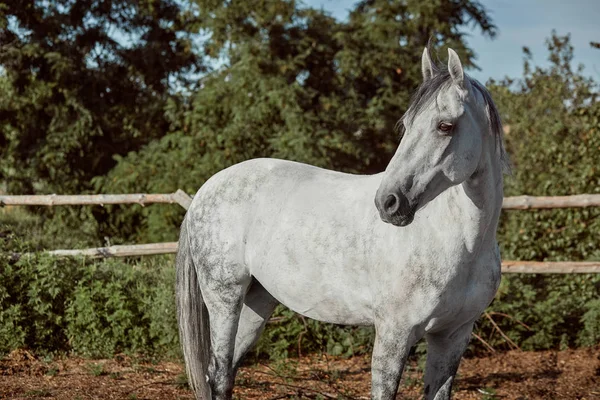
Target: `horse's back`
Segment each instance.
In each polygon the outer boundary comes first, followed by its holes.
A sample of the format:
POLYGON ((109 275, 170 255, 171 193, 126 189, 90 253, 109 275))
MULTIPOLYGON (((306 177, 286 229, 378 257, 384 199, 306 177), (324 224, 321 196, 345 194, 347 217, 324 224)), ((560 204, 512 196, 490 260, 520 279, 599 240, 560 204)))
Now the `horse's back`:
POLYGON ((203 248, 207 249, 213 245, 223 252, 240 252, 232 247, 247 242, 250 228, 257 223, 277 222, 278 215, 294 211, 289 209, 298 207, 288 204, 292 198, 297 201, 299 196, 313 197, 318 196, 332 197, 325 193, 329 190, 334 190, 335 182, 351 178, 351 175, 324 169, 296 162, 274 159, 263 158, 245 161, 225 169, 212 176, 197 192, 186 215, 186 221, 197 249, 203 248), (299 192, 305 193, 298 195, 298 188, 304 185, 313 186, 299 192))
MULTIPOLYGON (((262 197, 282 199, 286 195, 286 191, 294 188, 303 183, 314 184, 321 193, 338 187, 340 183, 349 183, 353 180, 364 178, 364 176, 347 174, 297 162, 267 158, 259 158, 246 161, 236 164, 213 175, 198 191, 190 209, 195 213, 208 211, 208 208, 239 206, 253 207, 253 201, 262 201, 262 197)), ((352 188, 352 186, 341 184, 347 188, 352 188)))

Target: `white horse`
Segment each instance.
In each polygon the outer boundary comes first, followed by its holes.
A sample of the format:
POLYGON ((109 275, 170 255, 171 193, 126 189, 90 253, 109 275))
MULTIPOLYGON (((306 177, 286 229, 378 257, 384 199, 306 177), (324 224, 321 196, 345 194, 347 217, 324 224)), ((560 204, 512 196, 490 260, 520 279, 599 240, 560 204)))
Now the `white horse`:
POLYGON ((458 55, 450 49, 448 67, 434 65, 426 47, 422 60, 423 81, 402 121, 406 133, 384 173, 368 176, 345 174, 298 163, 272 159, 257 159, 237 164, 214 175, 198 191, 182 224, 177 259, 177 293, 179 330, 189 381, 198 399, 231 400, 236 369, 242 357, 255 344, 274 308, 280 303, 305 316, 329 323, 375 326, 376 334, 372 359, 372 399, 385 400, 394 399, 410 348, 425 335, 428 346, 425 380, 425 399, 450 399, 452 383, 475 322, 494 297, 500 281, 500 257, 495 235, 503 197, 502 169, 506 161, 498 112, 484 86, 465 75, 458 55))

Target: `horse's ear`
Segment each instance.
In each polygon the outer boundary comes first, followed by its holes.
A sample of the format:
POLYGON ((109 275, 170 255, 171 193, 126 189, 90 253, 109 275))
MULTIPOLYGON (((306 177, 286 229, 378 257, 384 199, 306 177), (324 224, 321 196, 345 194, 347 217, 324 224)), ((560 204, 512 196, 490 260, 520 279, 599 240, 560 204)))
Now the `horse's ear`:
POLYGON ((459 86, 463 86, 464 80, 464 73, 462 65, 458 55, 453 49, 449 48, 448 50, 449 56, 448 66, 448 70, 453 81, 453 82, 459 86))
POLYGON ((422 63, 421 67, 422 71, 423 79, 424 82, 432 78, 434 74, 433 65, 430 56, 429 49, 425 46, 422 56, 422 63))

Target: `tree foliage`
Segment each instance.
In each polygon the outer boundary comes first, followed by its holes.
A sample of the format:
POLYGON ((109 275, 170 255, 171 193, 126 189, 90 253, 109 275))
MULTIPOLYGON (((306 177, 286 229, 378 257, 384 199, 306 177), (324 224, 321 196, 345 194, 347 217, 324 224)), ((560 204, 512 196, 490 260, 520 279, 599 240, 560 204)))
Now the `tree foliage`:
POLYGON ((113 156, 135 150, 155 139, 164 135, 168 127, 162 111, 169 96, 169 79, 173 80, 196 67, 198 62, 185 29, 188 22, 178 2, 171 0, 118 1, 82 0, 10 0, 0 2, 0 86, 4 95, 0 98, 0 180, 6 180, 10 192, 52 191, 65 193, 90 190, 90 178, 107 173, 115 164, 113 156))
MULTIPOLYGON (((585 193, 600 194, 600 171, 597 164, 600 159, 600 107, 597 83, 584 75, 582 67, 572 69, 573 50, 568 37, 554 34, 547 41, 550 66, 545 68, 533 66, 531 54, 526 48, 523 79, 509 79, 490 85, 494 99, 502 112, 504 122, 508 129, 506 140, 514 166, 514 176, 506 178, 505 195, 525 194, 543 196, 569 195, 585 193)), ((492 309, 511 316, 534 328, 530 331, 507 317, 499 317, 498 324, 518 343, 528 350, 561 346, 592 345, 600 341, 599 318, 600 278, 599 274, 579 275, 531 275, 505 276, 492 309)), ((600 260, 600 209, 593 207, 549 210, 509 211, 504 213, 501 221, 499 238, 503 259, 570 261, 600 260)), ((483 330, 494 332, 488 321, 483 320, 483 330)), ((497 335, 494 340, 503 341, 497 335)))
MULTIPOLYGON (((180 187, 193 194, 213 173, 238 162, 255 157, 274 157, 299 161, 343 171, 369 173, 383 171, 398 142, 393 127, 407 107, 410 95, 421 81, 420 58, 424 47, 430 41, 435 48, 450 44, 460 53, 467 66, 473 66, 474 53, 467 49, 462 32, 467 25, 477 25, 484 34, 493 36, 495 29, 481 5, 475 1, 441 2, 436 6, 417 1, 362 1, 350 13, 348 21, 338 21, 321 10, 301 7, 293 1, 252 1, 227 3, 197 0, 197 29, 203 31, 207 38, 202 47, 206 58, 220 61, 220 66, 202 78, 198 89, 185 101, 173 102, 167 112, 172 123, 169 133, 141 150, 118 159, 118 164, 107 177, 96 179, 97 189, 105 192, 172 191, 180 187)), ((158 207, 142 211, 147 215, 137 227, 153 240, 174 237, 174 229, 165 230, 166 226, 176 227, 182 216, 158 207)))
MULTIPOLYGON (((600 172, 596 161, 600 159, 600 107, 597 84, 590 78, 586 78, 580 70, 572 70, 573 49, 567 37, 561 37, 554 34, 548 41, 550 68, 531 67, 531 55, 526 51, 523 79, 502 82, 492 88, 495 100, 502 111, 505 124, 509 127, 506 139, 514 166, 514 175, 507 180, 506 195, 526 194, 542 196, 565 195, 587 193, 600 193, 600 172)), ((600 210, 593 208, 542 210, 505 214, 502 229, 511 235, 502 236, 503 248, 507 257, 524 260, 537 259, 573 260, 600 259, 600 249, 596 240, 600 227, 600 210)))

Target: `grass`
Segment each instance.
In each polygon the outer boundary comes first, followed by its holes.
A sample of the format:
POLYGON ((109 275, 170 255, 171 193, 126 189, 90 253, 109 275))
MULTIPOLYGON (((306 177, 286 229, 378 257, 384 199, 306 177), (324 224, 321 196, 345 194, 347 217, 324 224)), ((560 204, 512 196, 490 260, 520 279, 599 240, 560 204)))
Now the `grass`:
POLYGON ((477 390, 484 395, 481 398, 481 400, 493 400, 497 399, 496 392, 497 391, 493 388, 491 388, 485 387, 477 390))
POLYGON ((176 377, 175 382, 175 386, 179 389, 190 389, 187 376, 186 373, 181 373, 176 377))
POLYGON ((106 372, 104 368, 104 364, 98 363, 99 364, 89 363, 88 362, 87 367, 88 371, 94 376, 97 376, 95 377, 106 375, 106 372))
POLYGON ((41 389, 39 390, 31 390, 25 393, 25 396, 28 397, 51 397, 52 395, 51 391, 47 389, 41 389))

